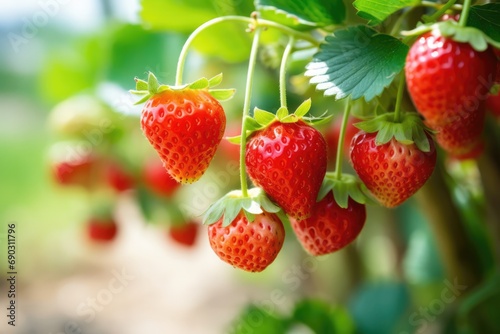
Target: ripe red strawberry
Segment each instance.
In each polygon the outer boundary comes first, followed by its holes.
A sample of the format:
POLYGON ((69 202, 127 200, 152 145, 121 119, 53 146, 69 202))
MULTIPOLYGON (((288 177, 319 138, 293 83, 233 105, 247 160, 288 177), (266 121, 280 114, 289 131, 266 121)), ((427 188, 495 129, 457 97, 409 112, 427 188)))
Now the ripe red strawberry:
POLYGON ((295 123, 283 123, 279 121, 275 121, 265 128, 255 132, 250 136, 247 144, 246 165, 248 173, 253 183, 264 190, 287 214, 297 219, 304 219, 309 217, 325 175, 327 166, 327 151, 325 138, 315 129, 300 120, 295 123))
POLYGON ((158 159, 154 159, 147 162, 144 167, 143 174, 143 181, 147 188, 153 192, 158 195, 167 197, 171 197, 178 188, 181 185, 169 175, 164 167, 162 162, 158 159))
POLYGON ((118 229, 117 225, 115 221, 111 219, 105 219, 93 218, 88 221, 87 226, 87 230, 89 239, 93 241, 100 242, 107 242, 112 241, 116 237, 118 229))
POLYGON ((434 31, 423 35, 413 44, 407 56, 405 68, 407 88, 417 109, 425 118, 427 124, 432 128, 446 125, 452 122, 458 121, 479 110, 495 79, 497 61, 491 47, 483 52, 475 51, 470 44, 457 42, 442 36, 434 31))
POLYGON ((249 222, 243 212, 240 212, 227 228, 222 225, 223 217, 213 224, 208 227, 208 233, 210 244, 215 253, 224 261, 238 268, 251 272, 260 272, 273 262, 281 249, 284 241, 285 233, 283 225, 279 218, 274 214, 265 212, 261 214, 256 215, 254 222, 249 222))
POLYGON ((114 161, 110 161, 107 166, 106 171, 106 178, 108 183, 112 188, 118 192, 122 192, 133 188, 135 183, 134 178, 131 174, 124 169, 118 162, 114 161))
POLYGON ((323 199, 314 206, 313 213, 308 219, 302 220, 298 220, 291 218, 292 227, 299 241, 305 250, 312 255, 316 256, 328 254, 334 252, 343 248, 352 242, 360 233, 364 225, 366 218, 366 209, 364 204, 360 204, 349 198, 348 205, 346 209, 341 208, 334 199, 333 192, 329 192, 323 199))
POLYGON ((195 244, 196 239, 200 225, 195 222, 188 222, 181 225, 173 225, 169 227, 168 233, 171 238, 179 244, 184 246, 191 247, 195 244))
POLYGON ((360 131, 353 139, 351 146, 351 162, 360 179, 383 206, 394 207, 402 203, 420 189, 431 175, 435 167, 437 154, 434 143, 430 137, 426 134, 429 139, 430 147, 430 152, 423 152, 417 148, 415 144, 406 145, 399 142, 392 138, 388 143, 377 146, 375 142, 376 133, 367 133, 360 131))
MULTIPOLYGON (((331 124, 325 133, 325 139, 327 143, 328 149, 328 160, 335 162, 337 151, 340 132, 342 124, 342 117, 337 117, 331 124)), ((343 150, 345 155, 349 157, 350 144, 352 139, 357 133, 359 130, 353 125, 358 121, 355 117, 349 116, 348 122, 345 135, 344 146, 343 150)))
POLYGON ((484 146, 484 142, 482 135, 485 118, 485 110, 482 106, 478 111, 447 125, 433 127, 436 132, 435 138, 438 144, 451 156, 456 159, 472 159, 477 157, 482 153, 484 146))
POLYGON ((204 173, 208 167, 223 136, 226 123, 225 113, 219 102, 212 96, 208 90, 186 88, 181 90, 168 89, 159 93, 152 95, 143 108, 141 119, 141 126, 144 133, 161 158, 168 173, 176 180, 181 183, 192 183, 198 180, 204 173))

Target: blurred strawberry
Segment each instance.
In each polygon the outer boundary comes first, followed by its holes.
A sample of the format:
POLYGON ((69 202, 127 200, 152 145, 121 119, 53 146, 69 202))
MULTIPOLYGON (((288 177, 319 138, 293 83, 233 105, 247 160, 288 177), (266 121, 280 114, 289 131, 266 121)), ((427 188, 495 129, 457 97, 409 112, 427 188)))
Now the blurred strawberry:
POLYGON ((198 223, 190 221, 182 224, 177 224, 169 226, 168 234, 175 242, 183 246, 192 247, 195 243, 199 228, 200 225, 198 223))
POLYGON ((76 155, 73 157, 65 159, 58 159, 52 162, 52 174, 55 181, 59 184, 65 186, 80 186, 89 189, 96 185, 98 181, 100 172, 100 168, 97 157, 92 154, 87 154, 83 155, 76 155))
POLYGON ((117 234, 118 228, 116 223, 113 219, 109 218, 105 219, 95 217, 90 219, 87 223, 87 230, 88 236, 91 241, 100 242, 109 242, 115 239, 117 234))
POLYGON ((130 172, 126 171, 124 167, 119 163, 115 161, 110 161, 107 166, 105 175, 108 183, 112 188, 118 192, 122 192, 133 188, 135 183, 134 178, 130 172))
POLYGON ((160 196, 171 197, 180 185, 180 184, 170 176, 164 167, 162 161, 159 159, 150 160, 145 164, 143 172, 143 181, 146 187, 154 193, 160 196))

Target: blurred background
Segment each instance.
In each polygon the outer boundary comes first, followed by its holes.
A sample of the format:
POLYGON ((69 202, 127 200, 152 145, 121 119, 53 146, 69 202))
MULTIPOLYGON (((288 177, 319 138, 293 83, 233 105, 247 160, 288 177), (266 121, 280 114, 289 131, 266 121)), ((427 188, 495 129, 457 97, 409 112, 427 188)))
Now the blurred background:
MULTIPOLYGON (((96 334, 113 333, 399 333, 500 333, 492 322, 499 303, 490 231, 485 223, 485 207, 476 163, 443 163, 446 169, 415 197, 394 211, 370 205, 365 226, 355 243, 332 255, 315 259, 304 252, 288 227, 285 245, 274 263, 262 274, 250 274, 236 270, 219 260, 210 248, 200 216, 210 204, 238 184, 236 147, 223 143, 206 175, 196 184, 178 188, 157 167, 157 158, 139 129, 140 108, 127 90, 135 88, 134 77, 145 79, 150 70, 164 83, 173 84, 178 54, 189 33, 205 21, 221 15, 248 15, 254 10, 252 1, 97 0, 79 1, 45 0, 3 1, 0 5, 0 186, 0 333, 88 333, 96 334), (16 248, 16 327, 7 325, 8 289, 7 237, 9 224, 15 224, 16 248)), ((224 72, 223 88, 237 88, 236 98, 223 103, 228 117, 227 135, 238 134, 250 40, 243 25, 213 27, 198 39, 188 59, 185 82, 224 72)), ((270 32, 264 36, 252 104, 271 111, 279 107, 277 69, 283 48, 279 34, 270 32)), ((301 75, 310 54, 293 60, 290 70, 290 107, 297 107, 304 98, 313 95, 313 113, 341 113, 344 104, 320 97, 301 75)))

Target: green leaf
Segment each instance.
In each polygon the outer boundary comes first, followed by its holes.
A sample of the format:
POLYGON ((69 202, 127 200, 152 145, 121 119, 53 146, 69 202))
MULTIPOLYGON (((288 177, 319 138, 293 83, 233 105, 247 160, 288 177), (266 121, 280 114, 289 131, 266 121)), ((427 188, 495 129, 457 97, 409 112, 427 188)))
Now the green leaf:
POLYGON ((220 85, 223 79, 223 74, 221 73, 215 76, 210 79, 209 80, 209 87, 212 88, 217 86, 220 85))
POLYGON ((225 137, 226 140, 233 144, 235 144, 240 145, 241 143, 241 136, 239 135, 240 136, 229 137, 225 137))
POLYGON ((209 89, 209 93, 216 99, 220 101, 225 101, 231 99, 234 95, 236 91, 235 89, 209 89))
POLYGON ((312 102, 311 103, 311 99, 310 98, 305 101, 296 109, 294 113, 298 118, 302 118, 304 116, 310 111, 312 102))
POLYGON ((195 81, 187 86, 191 89, 204 89, 209 87, 209 81, 207 78, 203 77, 195 81))
POLYGON ((328 26, 341 23, 345 20, 346 10, 343 1, 339 0, 297 0, 293 1, 285 0, 255 0, 255 6, 263 18, 268 19, 299 30, 305 30, 328 26))
POLYGON ((148 91, 148 83, 146 81, 136 78, 135 77, 136 85, 136 90, 139 91, 148 91))
POLYGON ((475 6, 471 6, 469 16, 467 22, 467 26, 474 27, 482 31, 492 39, 500 43, 500 3, 490 3, 483 5, 475 6))
POLYGON ((289 114, 288 109, 285 107, 280 107, 277 112, 276 115, 279 120, 281 120, 288 116, 289 114))
POLYGON ((159 91, 158 90, 160 85, 155 75, 151 72, 149 72, 148 77, 148 90, 153 94, 154 94, 159 91))
POLYGON ((258 108, 254 108, 254 117, 257 122, 263 126, 267 126, 275 120, 276 120, 276 115, 273 114, 267 111, 258 108))
POLYGON ((303 300, 297 304, 293 313, 293 320, 304 324, 310 328, 315 333, 336 333, 351 334, 355 333, 355 328, 353 320, 345 308, 333 307, 325 302, 318 300, 311 300, 303 300))
POLYGON ((374 201, 370 198, 368 193, 363 188, 364 184, 354 175, 342 173, 342 174, 339 180, 334 173, 330 172, 326 174, 318 194, 317 201, 321 200, 331 191, 333 191, 336 203, 342 208, 348 208, 348 201, 349 197, 361 204, 374 203, 374 201))
POLYGON ((267 334, 286 333, 288 325, 286 320, 280 319, 269 313, 264 309, 253 305, 248 305, 233 323, 229 332, 231 334, 247 334, 252 333, 267 334))
POLYGON ((356 26, 336 31, 334 35, 327 36, 319 51, 308 65, 305 75, 311 77, 310 84, 317 84, 317 89, 323 90, 325 96, 335 96, 337 100, 350 96, 354 100, 363 97, 368 101, 382 93, 385 87, 389 86, 396 76, 404 67, 408 46, 396 38, 385 34, 381 34, 371 28, 364 26, 356 26))
POLYGON ((262 129, 262 125, 258 123, 255 119, 250 117, 246 117, 245 119, 246 125, 246 129, 251 132, 253 132, 262 129))
POLYGON ((375 0, 357 0, 352 4, 358 11, 357 15, 365 19, 369 20, 369 24, 375 25, 380 23, 386 19, 389 16, 399 10, 409 6, 413 6, 418 4, 421 2, 418 0, 387 0, 382 2, 375 0))

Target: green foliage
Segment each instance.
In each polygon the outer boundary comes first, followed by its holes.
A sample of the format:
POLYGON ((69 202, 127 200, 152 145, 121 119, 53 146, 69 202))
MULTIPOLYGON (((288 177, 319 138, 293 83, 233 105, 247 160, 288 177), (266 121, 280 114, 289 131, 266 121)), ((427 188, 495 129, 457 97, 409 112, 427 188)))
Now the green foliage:
POLYGON ((395 12, 408 6, 416 5, 421 2, 418 0, 390 0, 382 2, 374 0, 356 0, 353 4, 358 11, 358 15, 363 18, 369 20, 369 24, 376 25, 383 21, 389 16, 395 12))
MULTIPOLYGON (((149 28, 159 31, 166 31, 190 33, 204 23, 219 16, 219 11, 223 10, 225 15, 232 14, 236 14, 248 16, 250 7, 246 1, 228 0, 223 6, 220 1, 190 0, 186 1, 164 0, 142 0, 142 5, 141 16, 144 22, 149 28)), ((219 25, 211 27, 202 32, 194 43, 194 47, 199 51, 207 55, 220 57, 226 61, 235 62, 247 60, 250 48, 250 38, 245 32, 245 26, 239 23, 226 22, 219 25), (230 43, 226 43, 222 41, 230 41, 230 43)))
POLYGON ((336 31, 333 35, 327 36, 319 51, 308 66, 305 75, 311 77, 311 83, 317 85, 317 89, 323 90, 325 96, 335 96, 337 100, 350 96, 354 99, 364 97, 367 102, 383 92, 384 88, 391 84, 397 74, 403 69, 407 52, 409 48, 398 39, 388 35, 379 33, 374 29, 364 26, 356 26, 336 31))
POLYGON ((500 42, 500 3, 490 3, 485 5, 477 6, 472 6, 470 10, 469 16, 467 21, 467 25, 479 29, 495 41, 500 42))
POLYGON ((300 30, 305 30, 328 26, 341 23, 344 21, 346 14, 345 4, 340 0, 329 1, 321 0, 299 0, 295 1, 279 0, 255 0, 255 6, 262 16, 262 17, 285 25, 300 30))
POLYGON ((355 327, 351 317, 350 316, 347 311, 339 307, 335 308, 325 302, 317 300, 305 300, 296 305, 293 315, 293 320, 304 324, 313 330, 314 333, 332 333, 330 334, 340 333, 344 334, 355 333, 355 327))

